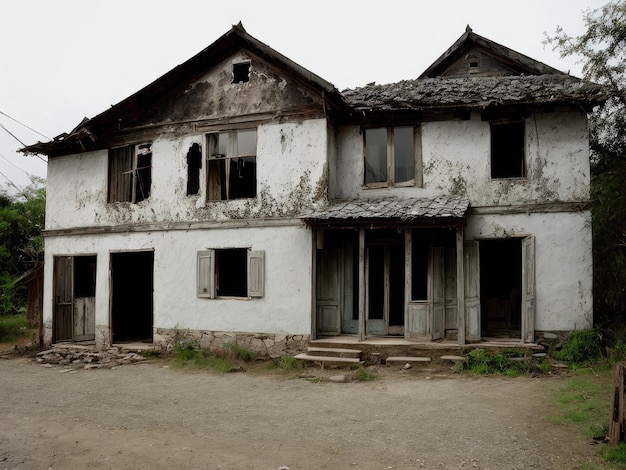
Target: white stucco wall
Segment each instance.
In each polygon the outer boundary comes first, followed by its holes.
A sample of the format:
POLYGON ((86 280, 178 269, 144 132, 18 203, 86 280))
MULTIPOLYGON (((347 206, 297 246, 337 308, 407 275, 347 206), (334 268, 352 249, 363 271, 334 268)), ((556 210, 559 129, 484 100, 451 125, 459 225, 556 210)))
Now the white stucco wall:
POLYGON ((592 260, 591 215, 589 211, 574 213, 548 213, 470 216, 465 231, 465 240, 481 240, 514 237, 523 237, 531 235, 535 237, 536 314, 535 321, 535 329, 542 331, 550 330, 563 331, 592 327, 592 260))
POLYGON ((423 187, 369 189, 363 187, 363 137, 358 126, 345 126, 339 129, 338 148, 338 159, 330 165, 337 168, 337 175, 332 179, 331 196, 340 199, 350 199, 360 197, 378 197, 392 195, 399 197, 429 197, 453 193, 469 197, 472 206, 485 206, 572 201, 586 201, 589 197, 589 151, 586 118, 580 111, 557 111, 550 113, 540 113, 532 115, 526 120, 526 155, 527 178, 491 179, 490 166, 490 135, 489 122, 481 120, 479 113, 473 113, 470 120, 424 122, 421 127, 421 149, 423 166, 423 187))
POLYGON ((186 329, 261 333, 310 334, 311 324, 311 234, 303 225, 275 227, 197 230, 180 230, 139 233, 52 237, 46 240, 46 276, 43 317, 46 328, 51 329, 53 308, 52 277, 53 257, 63 255, 97 255, 96 303, 96 328, 100 331, 110 326, 110 254, 122 251, 154 250, 154 327, 186 329), (265 252, 265 292, 263 298, 245 299, 214 299, 198 298, 196 294, 197 277, 197 251, 209 248, 247 248, 265 252))
POLYGON ((300 207, 307 207, 325 196, 327 172, 326 159, 328 143, 326 119, 315 119, 307 121, 260 125, 257 130, 257 198, 224 202, 206 201, 206 162, 202 165, 200 194, 186 197, 187 168, 186 155, 192 143, 200 143, 206 158, 206 135, 200 134, 183 136, 173 135, 162 135, 152 141, 152 182, 150 198, 138 203, 107 203, 107 176, 108 154, 106 150, 54 158, 48 162, 46 229, 119 225, 135 223, 182 222, 250 217, 266 217, 291 215, 300 207))

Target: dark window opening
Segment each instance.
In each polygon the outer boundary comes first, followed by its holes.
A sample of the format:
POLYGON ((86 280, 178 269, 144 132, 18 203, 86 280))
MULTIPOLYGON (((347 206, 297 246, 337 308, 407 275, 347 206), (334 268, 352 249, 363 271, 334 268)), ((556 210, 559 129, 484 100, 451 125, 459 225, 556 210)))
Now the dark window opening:
POLYGON ((95 297, 96 281, 96 256, 78 256, 74 258, 74 298, 91 297, 95 297))
POLYGON ((187 170, 188 174, 187 181, 187 195, 194 195, 198 194, 200 185, 200 172, 202 164, 201 146, 197 143, 193 143, 187 154, 187 170))
POLYGON ((226 200, 250 198, 256 197, 256 130, 246 130, 208 135, 209 144, 207 196, 208 200, 226 200))
POLYGON ((250 65, 248 61, 243 63, 239 63, 233 64, 233 83, 244 83, 249 81, 250 65))
POLYGON ((524 156, 525 136, 525 126, 524 121, 517 121, 513 122, 494 122, 490 123, 491 137, 491 178, 504 178, 525 177, 525 160, 524 156))
POLYGON ((371 246, 369 249, 369 273, 368 297, 369 309, 368 319, 384 319, 385 288, 385 278, 384 276, 385 270, 384 266, 385 256, 384 246, 371 246))
POLYGON ((215 281, 216 295, 219 297, 248 297, 247 274, 247 249, 221 249, 215 251, 215 281))
POLYGON ((149 198, 151 186, 151 161, 152 157, 151 144, 145 143, 138 145, 134 145, 111 149, 109 151, 108 197, 108 202, 127 202, 136 203, 149 198))
POLYGON ((414 232, 412 240, 412 245, 411 274, 411 300, 418 301, 428 300, 428 275, 429 255, 430 237, 421 236, 414 232))

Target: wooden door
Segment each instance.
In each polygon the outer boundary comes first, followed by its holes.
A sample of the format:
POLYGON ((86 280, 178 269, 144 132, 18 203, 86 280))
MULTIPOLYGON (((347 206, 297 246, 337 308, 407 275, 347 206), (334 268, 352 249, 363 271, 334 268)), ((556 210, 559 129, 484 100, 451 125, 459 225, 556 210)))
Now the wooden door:
POLYGON ((340 309, 341 291, 340 287, 341 273, 340 252, 338 248, 330 246, 318 251, 316 266, 316 310, 317 333, 320 335, 337 335, 341 333, 341 320, 340 309))
POLYGON ((480 293, 479 246, 478 241, 464 241, 463 257, 465 308, 465 312, 459 313, 465 315, 465 324, 466 334, 465 338, 468 340, 479 340, 481 336, 481 332, 480 328, 481 322, 480 293))
POLYGON ((433 247, 431 252, 432 256, 431 260, 432 266, 431 272, 432 272, 431 294, 432 302, 432 324, 431 332, 433 340, 442 339, 445 333, 445 276, 444 251, 444 247, 433 247))
POLYGON ((54 307, 53 326, 54 336, 53 341, 72 340, 73 314, 73 258, 69 256, 59 256, 54 258, 54 307))

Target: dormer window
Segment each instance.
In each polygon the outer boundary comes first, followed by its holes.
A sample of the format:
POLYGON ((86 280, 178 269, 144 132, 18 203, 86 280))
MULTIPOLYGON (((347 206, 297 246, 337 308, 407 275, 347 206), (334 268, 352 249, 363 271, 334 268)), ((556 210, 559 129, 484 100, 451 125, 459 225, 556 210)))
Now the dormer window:
POLYGON ((233 83, 244 83, 249 82, 250 66, 250 62, 243 62, 239 63, 233 63, 233 83))
POLYGON ((477 57, 469 57, 468 60, 469 73, 471 74, 476 73, 480 71, 480 66, 479 61, 477 57))

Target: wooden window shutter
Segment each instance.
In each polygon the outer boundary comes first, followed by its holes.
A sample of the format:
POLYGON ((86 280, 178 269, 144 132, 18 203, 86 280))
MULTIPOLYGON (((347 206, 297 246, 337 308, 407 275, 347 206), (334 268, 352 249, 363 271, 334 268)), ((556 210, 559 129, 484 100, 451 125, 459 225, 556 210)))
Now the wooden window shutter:
POLYGON ((203 250, 197 252, 197 296, 201 298, 215 298, 215 272, 214 265, 215 261, 214 250, 203 250))
POLYGON ((525 343, 530 343, 534 341, 534 334, 536 307, 535 302, 536 298, 535 285, 535 237, 529 236, 522 240, 522 248, 523 252, 522 257, 522 315, 521 321, 522 335, 522 341, 525 343))
POLYGON ((264 251, 248 251, 248 297, 259 298, 264 296, 264 251))

